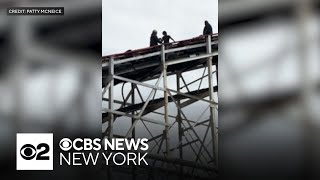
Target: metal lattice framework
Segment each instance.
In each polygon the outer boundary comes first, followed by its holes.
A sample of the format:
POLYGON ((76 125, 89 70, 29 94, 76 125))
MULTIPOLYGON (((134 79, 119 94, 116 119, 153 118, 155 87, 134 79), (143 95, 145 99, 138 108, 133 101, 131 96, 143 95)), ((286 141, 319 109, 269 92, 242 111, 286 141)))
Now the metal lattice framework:
MULTIPOLYGON (((104 57, 102 66, 103 70, 103 86, 102 95, 103 99, 102 110, 103 136, 109 138, 132 138, 147 137, 149 146, 148 155, 149 164, 147 168, 164 173, 157 178, 171 174, 177 175, 181 178, 211 178, 217 176, 218 133, 217 116, 218 104, 217 94, 218 90, 217 79, 218 34, 203 36, 175 43, 157 46, 104 57), (125 86, 130 83, 130 87, 125 86)), ((132 167, 133 171, 128 170, 134 180, 138 175, 156 179, 157 173, 137 173, 140 167, 132 167)))

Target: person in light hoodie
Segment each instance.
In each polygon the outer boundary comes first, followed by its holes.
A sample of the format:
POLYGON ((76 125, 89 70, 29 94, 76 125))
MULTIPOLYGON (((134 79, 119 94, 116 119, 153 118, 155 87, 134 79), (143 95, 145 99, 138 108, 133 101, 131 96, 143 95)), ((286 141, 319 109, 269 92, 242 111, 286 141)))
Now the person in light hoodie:
POLYGON ((155 30, 153 30, 153 31, 150 38, 150 47, 153 46, 155 46, 162 43, 161 40, 162 39, 159 39, 157 35, 157 31, 155 30))

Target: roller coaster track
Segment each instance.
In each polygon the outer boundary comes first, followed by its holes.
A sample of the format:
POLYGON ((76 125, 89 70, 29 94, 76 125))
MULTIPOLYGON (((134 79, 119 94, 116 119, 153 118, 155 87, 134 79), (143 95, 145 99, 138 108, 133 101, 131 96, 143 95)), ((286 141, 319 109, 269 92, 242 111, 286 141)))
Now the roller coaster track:
POLYGON ((218 90, 217 79, 217 67, 214 72, 212 68, 218 66, 218 33, 207 36, 202 36, 178 42, 129 51, 123 53, 110 55, 102 57, 102 87, 103 101, 102 112, 103 136, 110 139, 115 137, 126 138, 137 138, 141 131, 147 131, 150 145, 148 158, 152 161, 152 168, 163 170, 167 173, 172 172, 180 177, 211 178, 217 176, 217 149, 218 131, 216 114, 218 109, 217 94, 218 90), (196 118, 186 110, 196 104, 205 104, 205 109, 199 108, 200 117, 196 118), (189 75, 193 73, 202 75, 189 75), (129 91, 127 85, 131 85, 129 91))

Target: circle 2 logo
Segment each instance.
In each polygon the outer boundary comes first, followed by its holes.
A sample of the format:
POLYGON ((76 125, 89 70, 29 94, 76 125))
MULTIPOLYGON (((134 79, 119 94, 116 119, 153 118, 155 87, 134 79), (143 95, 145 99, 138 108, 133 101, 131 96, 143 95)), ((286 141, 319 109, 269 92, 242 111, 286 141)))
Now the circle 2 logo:
POLYGON ((53 134, 49 133, 18 133, 17 135, 16 150, 17 170, 53 170, 53 134))
POLYGON ((20 153, 21 157, 25 159, 26 160, 30 160, 36 157, 36 160, 49 160, 49 156, 45 155, 49 152, 50 148, 48 144, 44 143, 40 143, 37 147, 37 148, 30 144, 26 144, 20 149, 20 153), (37 150, 40 150, 38 153, 37 150), (45 149, 42 149, 43 148, 45 149))

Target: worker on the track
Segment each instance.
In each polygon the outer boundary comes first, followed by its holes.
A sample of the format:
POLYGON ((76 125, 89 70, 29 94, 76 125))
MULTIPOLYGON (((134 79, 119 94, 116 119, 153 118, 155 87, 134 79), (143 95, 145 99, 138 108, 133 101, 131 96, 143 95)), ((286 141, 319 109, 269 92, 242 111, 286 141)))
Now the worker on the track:
POLYGON ((158 31, 154 30, 153 31, 150 38, 150 47, 153 46, 159 45, 158 44, 158 43, 161 44, 161 38, 160 40, 157 36, 157 32, 158 31))
POLYGON ((169 35, 168 35, 166 31, 163 31, 162 35, 163 34, 162 40, 164 44, 166 44, 170 42, 170 38, 174 43, 176 41, 169 35))
POLYGON ((203 31, 203 35, 208 35, 213 34, 212 27, 207 20, 206 22, 205 20, 205 26, 203 31))

